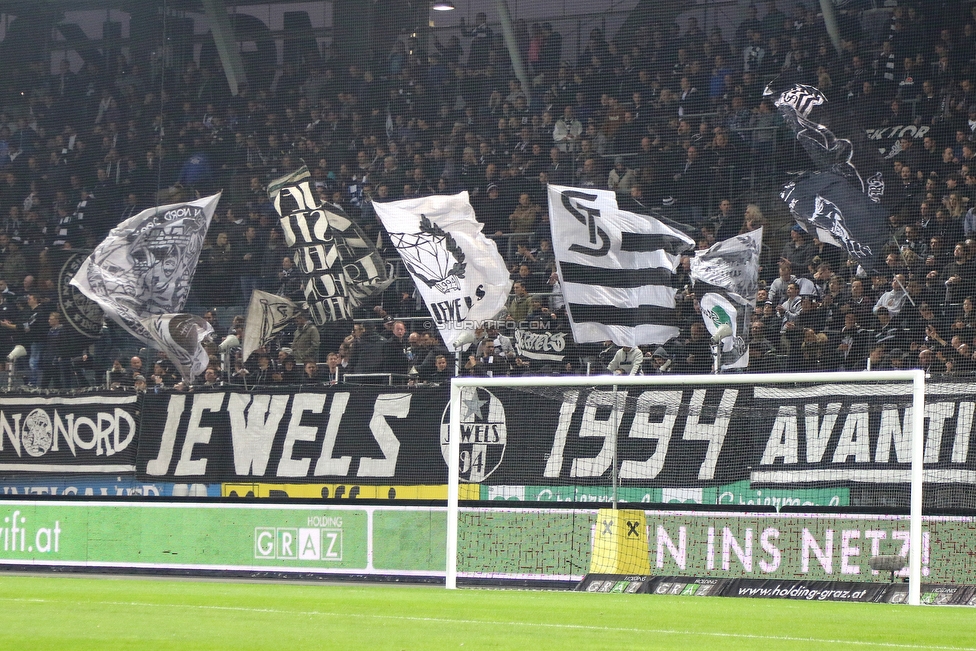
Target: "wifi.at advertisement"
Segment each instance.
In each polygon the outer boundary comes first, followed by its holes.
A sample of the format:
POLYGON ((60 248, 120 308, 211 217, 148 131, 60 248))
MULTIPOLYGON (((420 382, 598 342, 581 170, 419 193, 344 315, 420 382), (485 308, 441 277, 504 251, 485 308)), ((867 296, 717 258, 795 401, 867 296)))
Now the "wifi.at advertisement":
POLYGON ((14 509, 4 512, 0 529, 0 546, 5 554, 32 553, 41 554, 60 553, 62 528, 59 520, 43 522, 36 521, 32 514, 18 509, 14 509))

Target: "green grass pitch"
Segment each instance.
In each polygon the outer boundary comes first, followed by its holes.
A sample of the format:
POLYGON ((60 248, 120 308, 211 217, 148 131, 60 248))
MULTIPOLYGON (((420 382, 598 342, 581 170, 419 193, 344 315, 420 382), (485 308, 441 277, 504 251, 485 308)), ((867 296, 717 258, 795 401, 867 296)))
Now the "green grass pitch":
POLYGON ((976 649, 976 609, 802 602, 791 601, 502 590, 447 590, 431 587, 224 582, 163 579, 98 578, 0 575, 0 649, 35 650, 267 650, 288 651, 303 649, 381 650, 576 649, 706 649, 713 651, 723 649, 976 649))

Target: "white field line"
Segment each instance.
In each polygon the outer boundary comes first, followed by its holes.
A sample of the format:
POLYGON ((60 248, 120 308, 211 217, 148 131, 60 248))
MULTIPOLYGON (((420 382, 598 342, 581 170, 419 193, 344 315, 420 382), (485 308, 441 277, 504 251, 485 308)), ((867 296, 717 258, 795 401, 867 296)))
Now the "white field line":
POLYGON ((696 631, 692 630, 597 626, 553 623, 459 619, 430 617, 421 617, 322 611, 296 611, 266 608, 165 603, 57 600, 34 598, 10 598, 0 597, 0 602, 29 603, 80 606, 104 606, 157 608, 164 607, 191 610, 218 611, 300 616, 382 620, 457 625, 470 625, 507 626, 530 628, 588 631, 603 633, 636 633, 715 638, 723 638, 777 642, 790 642, 829 645, 899 649, 951 651, 976 651, 976 647, 938 646, 821 638, 696 631))

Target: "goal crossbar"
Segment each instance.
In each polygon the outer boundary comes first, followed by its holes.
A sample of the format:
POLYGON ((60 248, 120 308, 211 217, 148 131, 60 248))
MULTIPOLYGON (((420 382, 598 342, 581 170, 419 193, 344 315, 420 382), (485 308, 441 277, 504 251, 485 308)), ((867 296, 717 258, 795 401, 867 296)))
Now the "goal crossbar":
POLYGON ((925 373, 919 369, 900 371, 786 373, 713 375, 581 376, 511 377, 488 378, 462 377, 452 379, 449 409, 447 536, 446 547, 446 588, 457 589, 457 568, 460 466, 461 412, 461 390, 467 387, 498 388, 589 387, 686 386, 719 385, 858 382, 912 382, 911 488, 910 492, 909 605, 919 605, 921 600, 922 495, 923 485, 925 373))

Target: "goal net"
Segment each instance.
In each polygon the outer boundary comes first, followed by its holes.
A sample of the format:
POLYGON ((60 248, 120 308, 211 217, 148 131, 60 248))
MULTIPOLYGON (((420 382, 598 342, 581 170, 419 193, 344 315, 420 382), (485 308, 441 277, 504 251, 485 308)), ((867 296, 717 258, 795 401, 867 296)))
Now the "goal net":
POLYGON ((888 577, 871 566, 879 556, 902 556, 906 562, 898 574, 910 579, 909 601, 918 602, 924 541, 929 581, 936 535, 922 536, 922 513, 972 507, 975 465, 968 449, 973 412, 970 384, 940 385, 936 401, 921 371, 690 376, 479 378, 455 378, 442 436, 449 472, 447 585, 454 588, 460 581, 576 581, 588 573, 815 578, 874 582, 888 577), (458 500, 461 485, 479 484, 477 500, 458 500))

